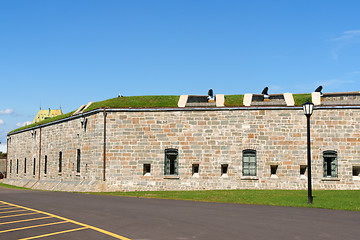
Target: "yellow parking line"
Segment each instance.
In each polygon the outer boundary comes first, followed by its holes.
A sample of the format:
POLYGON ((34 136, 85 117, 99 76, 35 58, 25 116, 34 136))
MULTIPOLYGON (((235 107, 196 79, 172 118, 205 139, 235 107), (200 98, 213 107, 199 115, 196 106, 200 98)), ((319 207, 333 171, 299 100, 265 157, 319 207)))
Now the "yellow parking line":
POLYGON ((62 222, 58 222, 43 224, 30 226, 19 228, 9 229, 1 231, 0 232, 0 233, 11 232, 21 230, 27 229, 40 227, 54 225, 68 222, 66 221, 60 221, 62 222))
MULTIPOLYGON (((18 207, 8 207, 6 208, 0 208, 0 210, 5 210, 12 209, 16 209, 18 207)), ((1 212, 0 211, 0 213, 1 213, 1 212)))
POLYGON ((14 217, 27 215, 38 214, 40 213, 34 212, 32 213, 18 214, 14 215, 0 216, 0 218, 14 217))
POLYGON ((62 233, 66 233, 70 232, 77 231, 85 229, 87 229, 87 227, 81 227, 83 228, 78 228, 64 231, 51 233, 37 236, 30 237, 26 238, 18 239, 19 240, 27 240, 39 238, 55 235, 62 234, 62 233))
POLYGON ((1 213, 9 213, 16 212, 27 211, 29 210, 19 209, 21 210, 8 211, 4 212, 0 212, 1 213))
POLYGON ((59 216, 45 212, 29 208, 13 204, 2 201, 0 201, 0 203, 8 204, 9 205, 14 206, 32 211, 36 213, 43 214, 56 218, 73 223, 77 225, 83 226, 86 228, 88 228, 102 233, 113 237, 118 239, 125 240, 132 240, 114 233, 89 225, 82 223, 69 219, 59 216))
POLYGON ((0 225, 10 224, 14 223, 25 222, 30 221, 34 221, 44 219, 51 218, 53 217, 48 216, 46 217, 35 218, 29 219, 19 220, 15 221, 7 222, 0 223, 0 225))

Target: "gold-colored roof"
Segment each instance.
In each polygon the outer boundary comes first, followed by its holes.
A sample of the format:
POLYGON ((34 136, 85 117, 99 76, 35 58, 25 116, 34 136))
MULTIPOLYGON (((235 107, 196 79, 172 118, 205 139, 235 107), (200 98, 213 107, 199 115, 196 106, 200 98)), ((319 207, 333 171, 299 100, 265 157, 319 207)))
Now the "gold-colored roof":
POLYGON ((41 121, 45 119, 50 118, 61 115, 63 114, 61 109, 57 109, 53 110, 50 109, 46 110, 42 110, 40 109, 33 121, 32 123, 35 123, 41 121))

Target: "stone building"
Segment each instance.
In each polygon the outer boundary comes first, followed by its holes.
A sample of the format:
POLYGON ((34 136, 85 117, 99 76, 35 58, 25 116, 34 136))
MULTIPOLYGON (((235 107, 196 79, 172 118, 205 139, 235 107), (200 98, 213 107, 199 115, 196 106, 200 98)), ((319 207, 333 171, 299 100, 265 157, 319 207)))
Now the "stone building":
MULTIPOLYGON (((245 94, 238 106, 229 106, 230 96, 216 95, 216 103, 209 103, 203 100, 205 96, 179 96, 178 107, 140 108, 98 108, 87 111, 91 103, 78 109, 74 114, 55 121, 14 131, 8 134, 7 183, 37 189, 80 191, 123 191, 168 190, 237 189, 307 189, 307 157, 306 118, 301 107, 291 93, 271 95, 269 101, 264 101, 263 95, 245 94)), ((360 91, 351 93, 311 94, 315 107, 311 120, 312 176, 313 189, 360 189, 360 91)))
POLYGON ((5 175, 6 169, 6 157, 0 156, 0 174, 1 172, 4 176, 5 175))

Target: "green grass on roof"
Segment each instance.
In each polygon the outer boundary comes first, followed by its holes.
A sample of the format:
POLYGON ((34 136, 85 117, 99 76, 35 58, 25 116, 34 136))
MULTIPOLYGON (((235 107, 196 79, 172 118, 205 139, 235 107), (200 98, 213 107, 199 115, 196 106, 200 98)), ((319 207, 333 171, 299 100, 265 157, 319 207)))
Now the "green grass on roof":
POLYGON ((19 128, 14 130, 9 133, 11 133, 26 129, 41 125, 51 122, 63 119, 71 116, 74 112, 73 110, 72 112, 71 112, 57 116, 50 118, 45 119, 39 122, 30 124, 19 128))
POLYGON ((119 97, 98 102, 92 104, 83 112, 87 112, 95 109, 104 108, 151 108, 174 107, 178 107, 178 103, 180 96, 132 96, 130 97, 119 97))
POLYGON ((225 95, 225 106, 227 107, 231 107, 244 106, 243 103, 243 101, 244 95, 225 95))
POLYGON ((307 98, 309 98, 309 101, 312 101, 311 94, 293 94, 294 102, 295 102, 295 106, 300 106, 307 101, 307 98))
MULTIPOLYGON (((169 95, 167 96, 139 96, 119 97, 102 101, 96 102, 90 105, 84 112, 86 112, 97 109, 102 108, 166 108, 164 107, 172 108, 176 108, 179 100, 180 96, 175 96, 169 95)), ((71 116, 75 112, 73 111, 68 113, 58 116, 51 118, 16 129, 10 132, 11 133, 41 125, 51 122, 63 119, 71 116)), ((244 95, 225 95, 225 106, 229 107, 233 107, 244 106, 243 101, 244 95)), ((307 97, 311 102, 311 94, 293 94, 294 100, 296 106, 300 106, 307 101, 307 97)))

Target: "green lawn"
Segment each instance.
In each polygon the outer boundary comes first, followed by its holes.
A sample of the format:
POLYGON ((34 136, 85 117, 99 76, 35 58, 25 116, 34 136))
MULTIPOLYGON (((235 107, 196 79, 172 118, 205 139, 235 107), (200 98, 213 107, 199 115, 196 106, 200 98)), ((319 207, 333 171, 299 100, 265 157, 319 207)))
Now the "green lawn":
MULTIPOLYGON (((311 205, 307 203, 307 190, 203 190, 201 191, 147 191, 125 192, 103 192, 87 193, 85 194, 108 195, 130 197, 155 198, 160 199, 188 200, 191 201, 217 202, 239 204, 270 205, 275 206, 305 207, 331 209, 356 211, 360 211, 360 190, 317 190, 313 192, 314 199, 311 205)), ((0 187, 19 189, 31 189, 13 186, 8 184, 0 183, 0 187)))
POLYGON ((245 204, 268 205, 277 206, 308 207, 332 209, 358 211, 360 211, 360 190, 318 190, 313 192, 314 199, 312 206, 307 203, 307 190, 209 190, 207 191, 163 191, 131 192, 90 193, 92 194, 96 194, 122 196, 167 199, 188 200, 195 201, 218 202, 228 203, 245 204))

